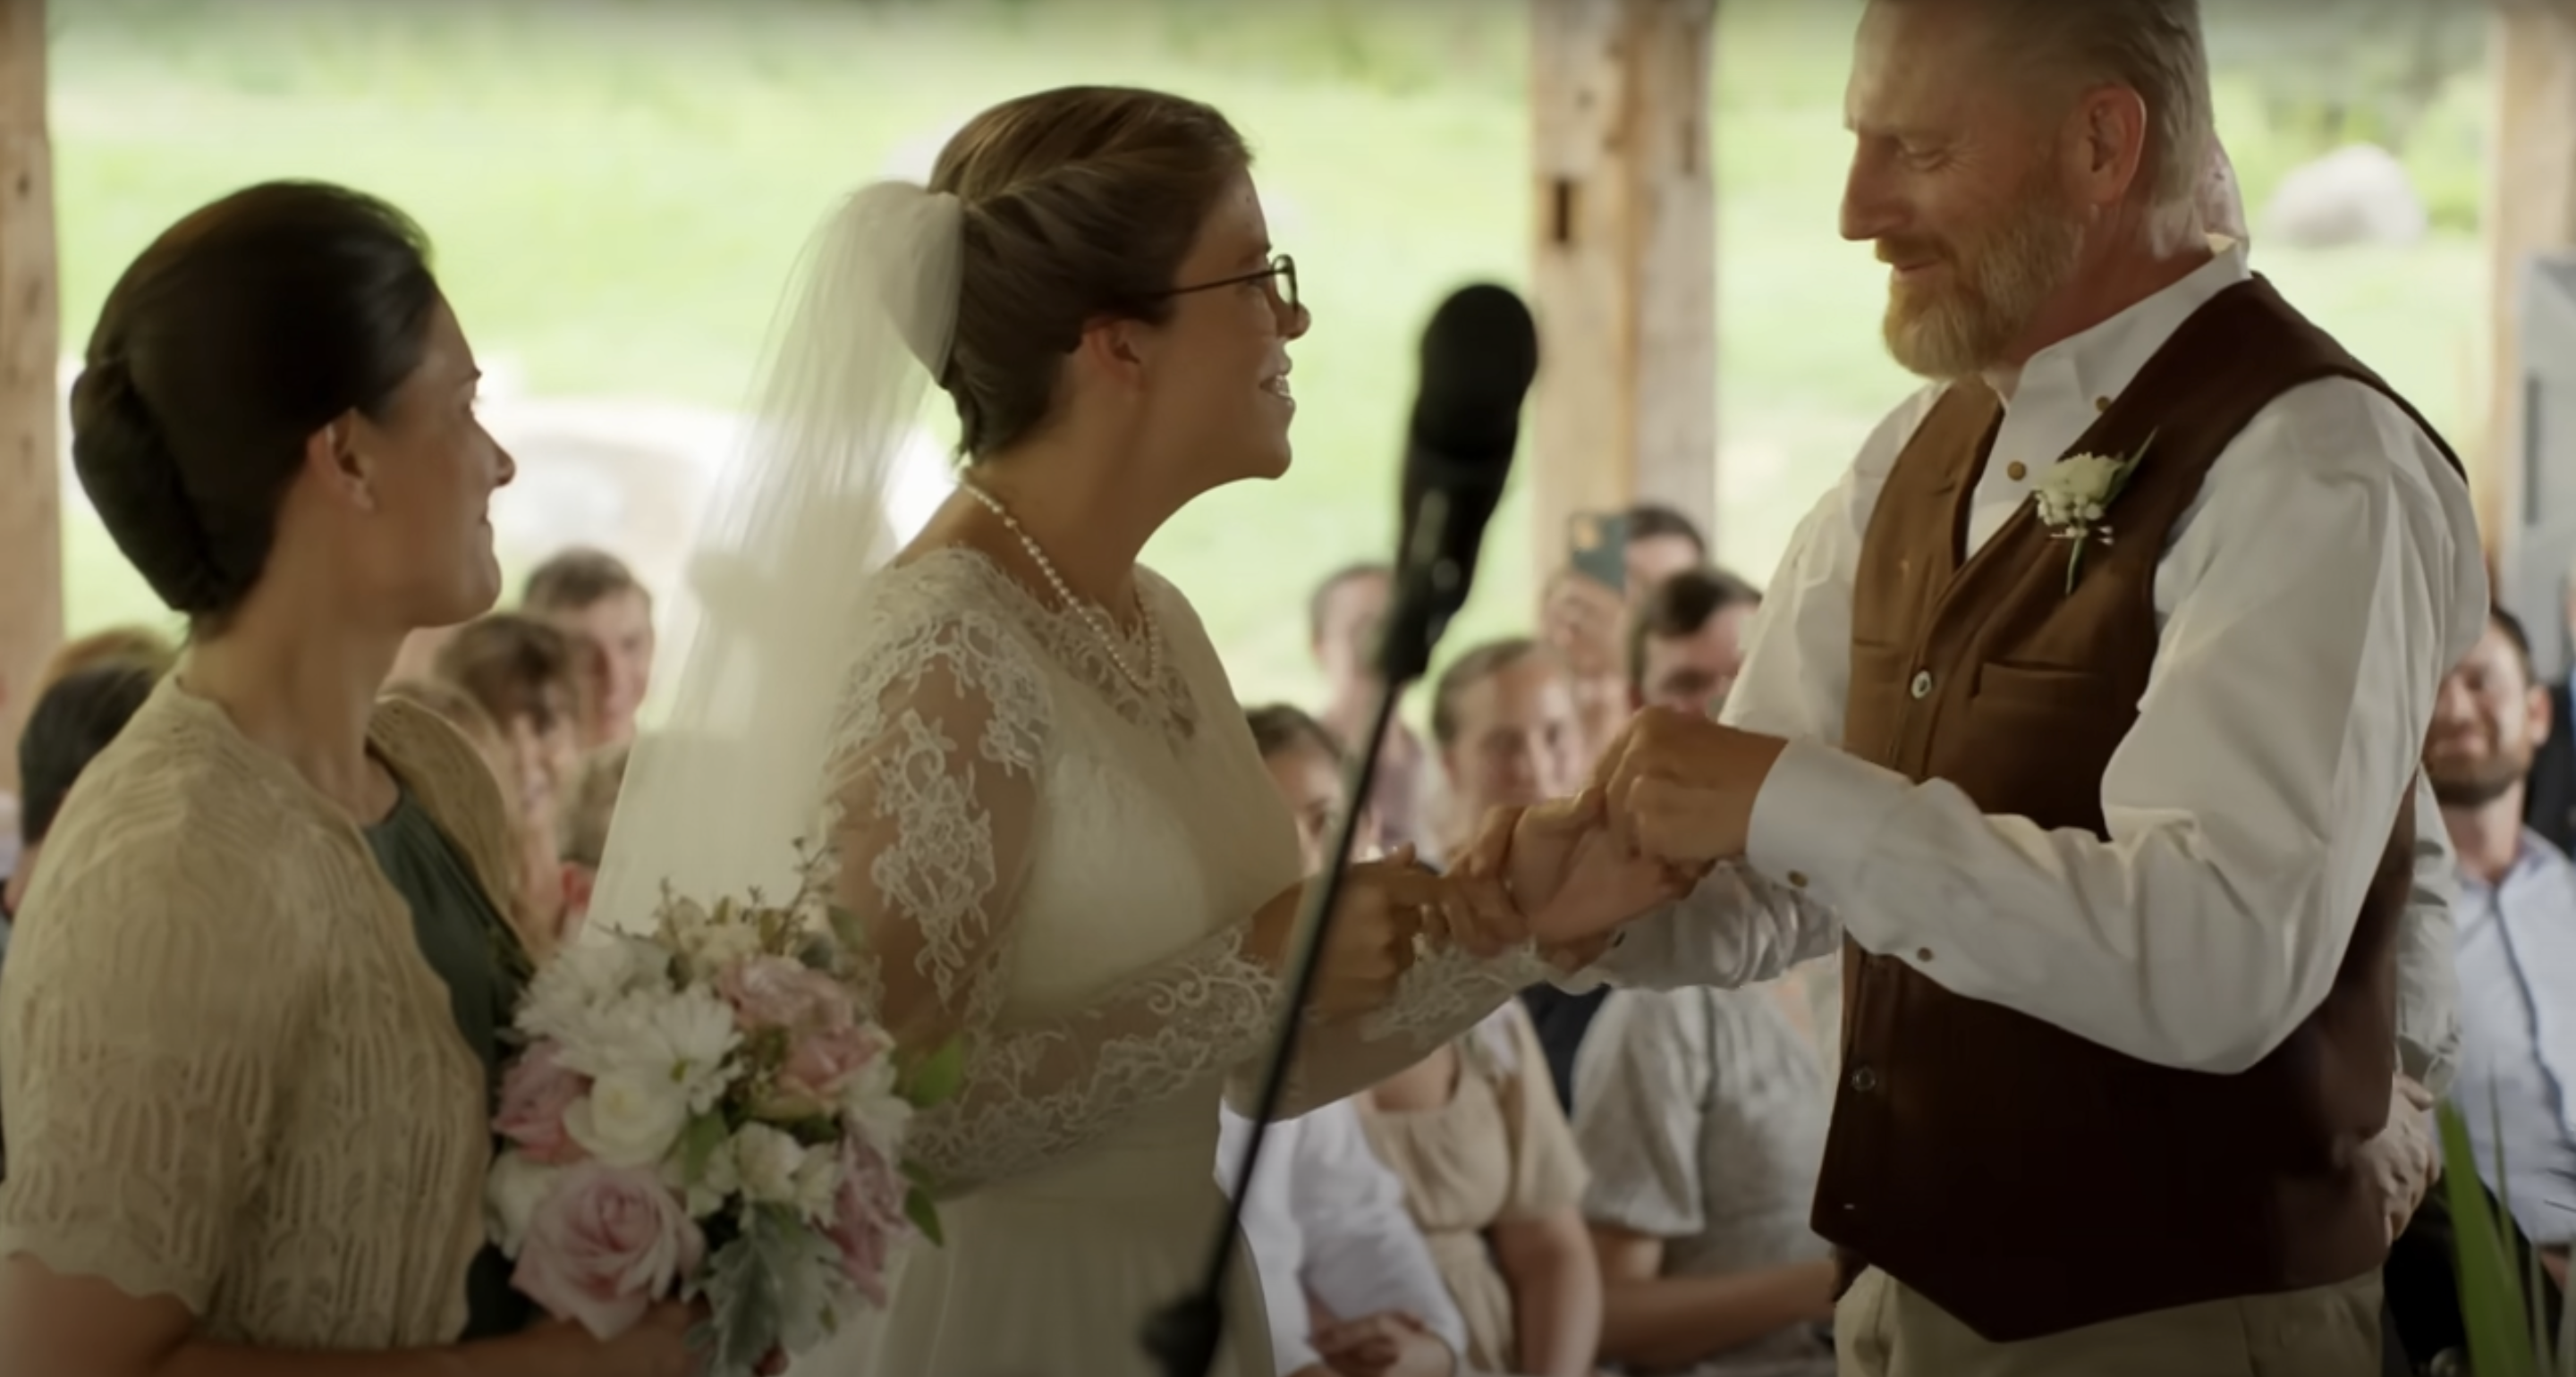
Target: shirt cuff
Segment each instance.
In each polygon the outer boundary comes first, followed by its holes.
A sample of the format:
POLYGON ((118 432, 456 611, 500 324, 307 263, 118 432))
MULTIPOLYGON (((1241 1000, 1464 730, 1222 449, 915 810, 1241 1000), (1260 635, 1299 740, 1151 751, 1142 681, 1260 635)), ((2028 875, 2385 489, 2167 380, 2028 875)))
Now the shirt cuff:
POLYGON ((1775 761, 1755 799, 1747 834, 1746 861, 1758 872, 1838 911, 1849 931, 1859 917, 1850 904, 1859 892, 1864 868, 1877 849, 1877 838, 1916 786, 1907 777, 1816 741, 1790 740, 1775 761))

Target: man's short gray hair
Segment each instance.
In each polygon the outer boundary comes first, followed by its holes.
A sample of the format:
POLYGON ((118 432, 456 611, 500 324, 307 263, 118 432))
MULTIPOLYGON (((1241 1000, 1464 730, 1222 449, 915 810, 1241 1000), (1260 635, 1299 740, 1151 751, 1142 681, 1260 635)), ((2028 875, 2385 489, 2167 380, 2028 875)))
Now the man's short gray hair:
POLYGON ((2051 75, 2061 87, 2080 89, 2110 83, 2134 89, 2145 103, 2148 133, 2143 166, 2153 204, 2173 207, 2195 201, 2210 164, 2214 122, 2208 65, 2198 0, 1974 0, 1993 25, 2000 55, 2026 73, 2051 75))

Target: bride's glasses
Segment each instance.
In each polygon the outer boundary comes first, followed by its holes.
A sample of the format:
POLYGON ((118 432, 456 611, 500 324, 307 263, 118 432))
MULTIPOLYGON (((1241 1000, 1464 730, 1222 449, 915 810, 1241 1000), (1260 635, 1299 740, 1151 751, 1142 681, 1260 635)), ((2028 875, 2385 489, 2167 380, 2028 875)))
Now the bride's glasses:
POLYGON ((1275 298, 1287 318, 1294 319, 1301 309, 1296 267, 1292 256, 1283 254, 1275 257, 1263 269, 1222 279, 1173 289, 1160 295, 1170 297, 1190 294, 1257 282, 1271 281, 1275 298))

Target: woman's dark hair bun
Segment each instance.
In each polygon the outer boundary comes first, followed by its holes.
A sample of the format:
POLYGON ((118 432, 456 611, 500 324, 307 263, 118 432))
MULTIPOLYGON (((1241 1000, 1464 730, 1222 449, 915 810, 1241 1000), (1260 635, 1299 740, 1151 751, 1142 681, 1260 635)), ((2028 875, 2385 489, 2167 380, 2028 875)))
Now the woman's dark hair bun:
POLYGON ((360 192, 314 182, 273 182, 244 189, 194 212, 160 236, 125 272, 108 296, 71 395, 74 464, 83 488, 121 551, 169 606, 202 622, 227 616, 249 596, 267 565, 280 507, 314 432, 353 411, 379 419, 423 355, 428 321, 439 296, 422 231, 398 209, 360 192))
POLYGON ((193 616, 214 611, 224 603, 226 583, 199 531, 178 463, 164 442, 150 408, 135 389, 130 370, 122 359, 107 359, 87 366, 74 384, 70 402, 76 433, 75 457, 83 487, 120 546, 157 595, 172 609, 193 616))

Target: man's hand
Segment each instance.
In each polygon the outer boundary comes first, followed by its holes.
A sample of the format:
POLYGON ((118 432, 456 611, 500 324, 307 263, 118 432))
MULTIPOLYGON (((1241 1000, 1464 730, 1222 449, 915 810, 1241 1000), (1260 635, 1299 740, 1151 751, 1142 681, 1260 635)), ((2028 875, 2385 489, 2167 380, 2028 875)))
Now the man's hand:
POLYGON ((1536 939, 1545 955, 1562 969, 1576 970, 1596 959, 1611 933, 1622 924, 1686 895, 1702 873, 1631 854, 1606 828, 1601 794, 1592 792, 1525 810, 1497 810, 1452 872, 1452 888, 1441 918, 1447 938, 1479 956, 1490 956, 1522 941, 1536 939))
POLYGON ((1743 855, 1755 799, 1786 742, 1718 724, 1700 716, 1652 706, 1640 712, 1599 763, 1592 783, 1607 795, 1612 830, 1634 853, 1681 866, 1702 866, 1743 855))
POLYGON ((2401 1234, 2440 1172, 2441 1162, 2433 1112, 2433 1097, 2427 1089, 2401 1073, 2393 1079, 2387 1126, 2359 1148, 2360 1164, 2381 1193, 2391 1242, 2401 1234))
POLYGON ((1456 1356, 1447 1344, 1410 1313, 1389 1310, 1316 1330, 1309 1339, 1336 1377, 1451 1377, 1456 1367, 1456 1356))

